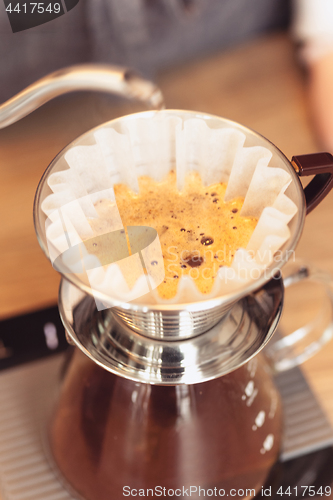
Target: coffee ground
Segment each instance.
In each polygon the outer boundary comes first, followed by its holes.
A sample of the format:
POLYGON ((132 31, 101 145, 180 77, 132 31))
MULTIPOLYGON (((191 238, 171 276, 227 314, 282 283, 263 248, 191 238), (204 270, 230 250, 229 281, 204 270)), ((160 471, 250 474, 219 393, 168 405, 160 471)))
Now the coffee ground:
MULTIPOLYGON (((164 280, 157 288, 159 295, 166 300, 176 296, 180 276, 190 275, 200 292, 206 294, 211 291, 219 269, 223 266, 230 266, 238 248, 246 248, 258 220, 251 217, 244 217, 240 215, 244 199, 240 197, 224 203, 226 183, 218 183, 208 187, 204 186, 198 173, 193 171, 187 175, 184 189, 181 193, 177 188, 175 171, 171 171, 161 183, 146 176, 139 177, 139 195, 123 184, 114 185, 117 206, 124 226, 149 226, 155 228, 158 234, 163 254, 165 274, 164 280)), ((110 215, 115 206, 110 200, 101 200, 95 207, 100 219, 89 220, 95 234, 101 234, 107 230, 113 231, 110 215)), ((139 260, 137 268, 125 274, 128 284, 131 288, 142 271, 139 260)), ((96 248, 96 243, 92 252, 100 257, 102 253, 108 252, 108 248, 96 248)))

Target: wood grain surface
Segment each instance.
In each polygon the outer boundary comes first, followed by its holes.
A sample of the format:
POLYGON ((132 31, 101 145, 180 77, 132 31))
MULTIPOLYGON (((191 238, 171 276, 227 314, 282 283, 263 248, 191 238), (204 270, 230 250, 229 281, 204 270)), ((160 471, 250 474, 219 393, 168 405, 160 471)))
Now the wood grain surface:
MULTIPOLYGON (((85 93, 60 98, 48 104, 28 117, 0 132, 0 212, 1 216, 0 235, 0 314, 2 318, 55 303, 57 299, 59 277, 40 250, 34 230, 32 212, 34 194, 41 175, 54 156, 73 139, 90 128, 114 117, 138 109, 133 105, 121 105, 106 96, 85 93)), ((297 66, 292 45, 285 35, 273 35, 224 53, 218 53, 202 60, 197 60, 159 75, 158 82, 165 96, 167 107, 203 111, 230 118, 258 131, 278 146, 289 158, 293 155, 318 151, 307 107, 304 77, 297 66)), ((297 250, 297 256, 333 273, 333 226, 332 222, 333 206, 333 191, 320 206, 307 217, 303 235, 297 250)), ((308 378, 333 424, 333 341, 316 356, 302 365, 308 378)))

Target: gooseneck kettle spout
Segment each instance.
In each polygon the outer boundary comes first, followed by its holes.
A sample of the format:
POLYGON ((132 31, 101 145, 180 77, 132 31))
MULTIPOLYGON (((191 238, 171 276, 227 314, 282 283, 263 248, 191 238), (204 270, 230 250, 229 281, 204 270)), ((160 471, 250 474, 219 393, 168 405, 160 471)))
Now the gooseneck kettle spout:
POLYGON ((151 82, 144 79, 128 68, 106 65, 86 64, 65 68, 50 74, 34 83, 4 103, 0 105, 0 128, 5 128, 26 116, 47 102, 60 95, 75 91, 96 91, 105 92, 144 102, 150 109, 164 109, 163 96, 159 88, 151 82))

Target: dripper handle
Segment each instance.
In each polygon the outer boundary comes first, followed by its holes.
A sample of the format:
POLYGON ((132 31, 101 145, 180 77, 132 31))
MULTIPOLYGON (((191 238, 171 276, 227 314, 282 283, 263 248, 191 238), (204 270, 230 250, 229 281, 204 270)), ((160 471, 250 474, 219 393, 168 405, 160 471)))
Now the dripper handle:
POLYGON ((330 191, 333 187, 333 157, 330 153, 324 152, 322 153, 317 153, 297 156, 293 156, 291 162, 299 176, 304 176, 313 175, 315 176, 304 189, 304 191, 306 202, 306 214, 310 213, 323 199, 330 191))
POLYGON ((151 82, 142 78, 133 71, 127 68, 108 65, 102 65, 86 64, 65 68, 57 71, 46 76, 34 83, 18 94, 1 105, 0 106, 0 129, 8 126, 26 116, 47 102, 56 97, 63 94, 75 91, 99 91, 114 94, 141 101, 153 109, 164 109, 164 104, 163 95, 157 86, 151 82))
POLYGON ((331 275, 324 271, 316 269, 312 266, 296 260, 285 267, 283 277, 284 287, 287 288, 300 285, 299 291, 295 290, 292 299, 292 314, 294 319, 295 314, 299 312, 303 319, 306 306, 305 302, 307 298, 312 306, 317 300, 320 305, 320 310, 309 322, 293 331, 282 336, 278 336, 276 340, 272 340, 265 349, 265 353, 271 364, 275 372, 282 372, 290 369, 304 362, 318 352, 333 336, 333 281, 331 275), (309 282, 309 293, 304 289, 305 281, 309 282), (318 297, 318 286, 322 292, 318 297))

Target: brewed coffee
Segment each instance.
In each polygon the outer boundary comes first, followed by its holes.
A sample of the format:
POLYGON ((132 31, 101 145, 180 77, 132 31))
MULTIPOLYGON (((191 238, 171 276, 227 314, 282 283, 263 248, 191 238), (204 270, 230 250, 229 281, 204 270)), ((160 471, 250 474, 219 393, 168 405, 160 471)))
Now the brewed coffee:
MULTIPOLYGON (((164 280, 158 287, 158 293, 162 298, 169 299, 175 296, 177 292, 178 279, 183 275, 188 275, 193 279, 201 293, 209 293, 213 286, 215 277, 222 266, 230 266, 237 248, 246 248, 258 219, 254 217, 242 217, 241 210, 244 200, 241 196, 224 203, 226 183, 217 183, 208 187, 204 186, 198 173, 193 171, 187 175, 184 191, 180 192, 177 187, 176 171, 171 171, 163 181, 159 183, 147 176, 139 177, 139 194, 134 193, 130 188, 123 184, 114 185, 117 205, 124 227, 141 225, 150 226, 157 230, 162 248, 165 272, 164 280)), ((95 206, 99 218, 88 220, 96 235, 114 230, 113 215, 115 204, 105 199, 99 201, 95 206)), ((97 242, 92 239, 86 245, 89 252, 98 256, 102 262, 109 250, 107 243, 102 240, 97 242)), ((124 273, 129 286, 133 286, 140 273, 139 266, 136 273, 124 273)))

